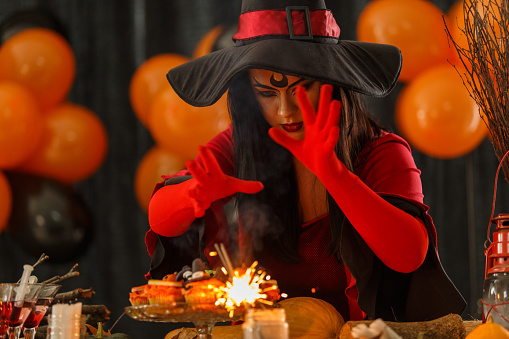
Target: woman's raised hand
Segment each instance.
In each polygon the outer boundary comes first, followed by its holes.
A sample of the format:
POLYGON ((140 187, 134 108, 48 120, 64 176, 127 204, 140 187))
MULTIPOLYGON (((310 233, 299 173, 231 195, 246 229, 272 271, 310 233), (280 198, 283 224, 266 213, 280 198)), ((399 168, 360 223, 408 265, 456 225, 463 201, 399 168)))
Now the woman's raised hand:
POLYGON ((211 150, 203 146, 199 146, 199 152, 202 162, 201 164, 194 160, 190 160, 185 163, 192 176, 196 179, 196 185, 188 191, 188 195, 193 201, 194 212, 196 218, 203 217, 206 211, 215 200, 221 199, 232 195, 238 192, 251 194, 259 192, 263 189, 263 184, 258 181, 247 181, 232 177, 224 174, 220 167, 211 150))
POLYGON ((317 113, 313 108, 303 87, 299 86, 296 90, 297 99, 302 113, 305 131, 305 136, 303 140, 296 140, 282 130, 274 127, 269 130, 269 134, 274 141, 286 148, 306 166, 311 171, 320 178, 320 172, 330 164, 338 161, 335 151, 335 146, 338 140, 339 134, 339 128, 338 126, 342 107, 341 102, 332 99, 333 86, 326 84, 321 86, 320 91, 320 98, 317 113))

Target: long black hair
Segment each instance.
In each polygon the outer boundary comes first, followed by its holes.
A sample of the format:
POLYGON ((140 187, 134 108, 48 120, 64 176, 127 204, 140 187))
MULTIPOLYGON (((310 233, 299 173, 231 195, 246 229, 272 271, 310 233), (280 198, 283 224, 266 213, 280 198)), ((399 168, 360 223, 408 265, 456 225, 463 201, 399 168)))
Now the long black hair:
MULTIPOLYGON (((244 72, 235 78, 228 92, 228 105, 233 128, 233 139, 235 176, 241 179, 262 181, 264 189, 256 194, 237 194, 237 201, 239 218, 243 232, 248 235, 254 258, 263 257, 265 253, 270 252, 288 262, 298 262, 299 258, 297 250, 302 222, 299 212, 299 194, 292 153, 273 141, 268 134, 270 126, 263 116, 250 84, 248 74, 244 72)), ((336 154, 349 170, 353 172, 357 157, 368 142, 375 140, 383 129, 368 116, 357 93, 335 87, 333 97, 341 101, 343 105, 340 123, 340 134, 336 149, 336 154)), ((345 216, 332 197, 327 193, 331 234, 331 240, 328 250, 341 261, 341 231, 345 220, 345 216)))

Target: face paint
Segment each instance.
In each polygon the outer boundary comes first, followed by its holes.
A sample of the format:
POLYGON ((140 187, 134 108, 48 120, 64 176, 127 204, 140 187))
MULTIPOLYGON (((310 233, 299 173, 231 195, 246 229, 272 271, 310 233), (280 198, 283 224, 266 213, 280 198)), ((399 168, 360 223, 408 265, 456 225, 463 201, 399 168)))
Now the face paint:
POLYGON ((287 86, 288 86, 288 79, 286 76, 286 75, 279 73, 273 73, 270 79, 270 83, 274 86, 279 88, 283 88, 287 86), (277 80, 276 78, 277 76, 277 80))
POLYGON ((304 128, 302 115, 295 94, 295 90, 297 86, 303 86, 306 90, 311 103, 316 110, 318 105, 320 82, 261 69, 251 69, 249 72, 252 89, 260 106, 261 112, 270 126, 282 129, 294 138, 298 140, 302 140, 304 136, 304 128))

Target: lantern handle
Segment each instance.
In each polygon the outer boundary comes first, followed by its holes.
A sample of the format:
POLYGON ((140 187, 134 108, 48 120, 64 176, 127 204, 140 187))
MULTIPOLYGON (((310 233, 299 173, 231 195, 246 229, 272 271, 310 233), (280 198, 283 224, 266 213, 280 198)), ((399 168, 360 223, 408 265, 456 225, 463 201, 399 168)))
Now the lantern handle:
POLYGON ((509 153, 509 149, 504 155, 501 160, 498 166, 495 177, 494 190, 494 192, 492 204, 492 209, 487 232, 487 239, 484 243, 485 250, 486 248, 487 250, 490 244, 491 246, 492 241, 490 239, 490 227, 493 220, 494 211, 495 207, 496 196, 497 184, 498 174, 499 176, 499 171, 505 159, 508 155, 509 153), (486 244, 489 243, 489 245, 486 244))

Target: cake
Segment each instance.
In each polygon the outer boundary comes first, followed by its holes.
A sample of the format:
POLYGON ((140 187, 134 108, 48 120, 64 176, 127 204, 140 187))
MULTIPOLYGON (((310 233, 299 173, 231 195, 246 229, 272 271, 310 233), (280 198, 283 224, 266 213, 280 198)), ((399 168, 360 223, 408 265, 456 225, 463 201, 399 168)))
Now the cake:
POLYGON ((151 279, 148 283, 145 288, 146 292, 148 296, 148 300, 149 304, 165 304, 183 302, 185 301, 184 295, 184 291, 182 282, 171 281, 162 279, 162 280, 151 279))
POLYGON ((133 287, 129 295, 129 299, 131 303, 132 306, 138 306, 145 305, 149 304, 148 295, 146 292, 146 285, 141 286, 133 287))
POLYGON ((225 283, 215 278, 211 278, 188 282, 185 286, 185 301, 196 310, 214 310, 218 307, 215 304, 221 291, 221 288, 225 286, 225 283))

